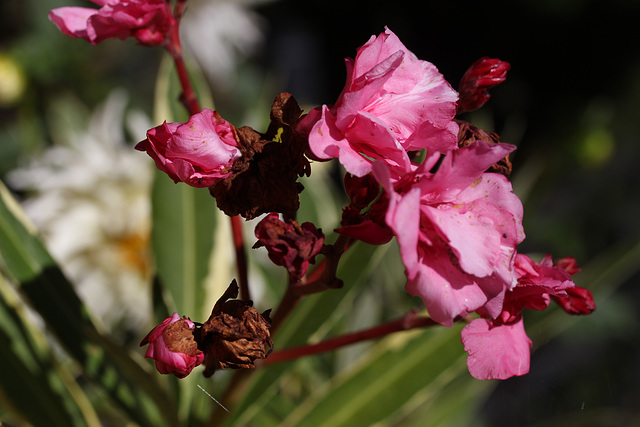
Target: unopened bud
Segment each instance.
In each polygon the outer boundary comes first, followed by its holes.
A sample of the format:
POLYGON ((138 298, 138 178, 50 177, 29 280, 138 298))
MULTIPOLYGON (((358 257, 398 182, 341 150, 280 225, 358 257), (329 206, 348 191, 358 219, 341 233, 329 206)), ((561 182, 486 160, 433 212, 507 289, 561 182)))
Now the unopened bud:
POLYGON ((511 68, 508 62, 493 58, 483 57, 472 64, 462 77, 459 88, 460 98, 458 106, 458 114, 475 110, 483 106, 489 100, 490 96, 489 89, 505 81, 507 72, 511 68))

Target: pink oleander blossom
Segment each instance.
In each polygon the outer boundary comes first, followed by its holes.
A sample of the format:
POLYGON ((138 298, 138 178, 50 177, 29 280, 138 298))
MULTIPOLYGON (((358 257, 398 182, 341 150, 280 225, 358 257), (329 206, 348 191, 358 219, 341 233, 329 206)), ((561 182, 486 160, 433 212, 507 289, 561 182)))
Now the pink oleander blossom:
POLYGON ((457 142, 458 125, 452 120, 455 114, 458 95, 445 80, 433 64, 419 59, 405 47, 394 33, 387 28, 384 33, 373 37, 358 50, 355 60, 346 58, 347 82, 335 105, 331 106, 324 105, 311 111, 301 122, 299 131, 309 134, 309 145, 312 157, 322 160, 338 158, 347 171, 357 176, 362 176, 370 172, 372 160, 380 160, 403 173, 410 170, 411 164, 407 151, 425 149, 444 151, 454 148, 457 142))
POLYGON ((184 378, 197 366, 203 363, 205 354, 198 349, 192 332, 195 328, 195 324, 190 320, 185 317, 181 318, 178 313, 174 313, 171 317, 166 318, 162 323, 154 328, 141 342, 139 346, 148 345, 145 357, 155 360, 156 369, 163 374, 173 374, 179 378, 184 378))
POLYGON ((522 314, 522 309, 537 310, 544 310, 549 304, 551 298, 565 296, 575 286, 570 277, 562 268, 552 265, 551 256, 546 256, 539 264, 524 255, 518 254, 515 261, 515 267, 518 280, 516 287, 506 293, 502 311, 498 316, 493 316, 481 308, 478 312, 483 317, 472 321, 461 331, 461 338, 465 349, 469 354, 467 362, 471 375, 479 379, 503 379, 528 373, 530 364, 530 349, 532 344, 525 332, 522 314))
POLYGON ((91 0, 95 4, 99 5, 100 9, 80 7, 65 7, 54 9, 49 12, 49 19, 66 35, 76 38, 81 38, 95 45, 107 39, 114 38, 124 39, 128 37, 135 37, 142 45, 158 45, 163 43, 171 28, 176 24, 168 2, 164 0, 91 0))
POLYGON ((216 112, 205 108, 203 111, 192 116, 186 124, 180 123, 165 123, 147 131, 147 138, 136 145, 136 150, 145 151, 154 159, 157 167, 168 175, 176 182, 183 182, 194 187, 209 187, 230 175, 230 168, 235 160, 241 157, 233 126, 225 120, 216 112))
POLYGON ((415 172, 394 183, 387 167, 380 163, 374 164, 373 174, 389 195, 389 206, 385 219, 397 238, 407 278, 407 291, 421 297, 431 317, 441 324, 450 326, 456 317, 483 307, 496 317, 501 311, 505 292, 515 286, 516 278, 514 267, 515 247, 525 238, 522 226, 522 204, 503 175, 484 172, 493 164, 515 149, 512 145, 502 144, 491 145, 479 141, 461 149, 448 152, 435 173, 431 172, 441 157, 438 153, 428 157, 415 172))

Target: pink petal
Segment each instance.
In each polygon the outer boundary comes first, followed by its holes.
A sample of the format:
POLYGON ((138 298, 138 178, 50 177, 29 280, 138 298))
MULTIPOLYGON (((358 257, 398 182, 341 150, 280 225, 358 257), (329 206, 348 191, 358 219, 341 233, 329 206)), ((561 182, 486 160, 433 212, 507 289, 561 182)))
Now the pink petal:
POLYGON ((360 154, 369 158, 382 160, 394 168, 398 168, 400 173, 405 173, 409 171, 411 166, 408 155, 387 126, 374 115, 364 112, 360 112, 355 115, 351 124, 344 132, 345 138, 349 140, 352 148, 360 154))
POLYGON ((371 162, 355 151, 350 145, 336 125, 336 118, 329 110, 327 106, 323 104, 321 112, 321 116, 312 128, 309 134, 309 146, 311 151, 318 159, 325 160, 335 158, 339 158, 341 164, 343 164, 348 172, 359 177, 363 176, 370 172, 371 168, 371 162))
POLYGON ((404 149, 408 151, 416 151, 422 149, 427 149, 431 151, 436 151, 442 153, 457 149, 459 125, 456 121, 451 121, 443 127, 439 127, 435 125, 430 121, 426 121, 415 131, 411 135, 403 144, 404 149))
POLYGON ((466 189, 482 176, 487 169, 515 149, 515 146, 507 144, 495 144, 491 145, 481 140, 466 147, 453 151, 446 155, 442 163, 432 179, 423 180, 418 184, 422 189, 423 194, 432 194, 437 195, 432 201, 446 202, 454 200, 461 191, 466 189))
POLYGON ((56 25, 63 34, 76 38, 82 38, 90 42, 87 32, 87 22, 90 17, 96 15, 99 11, 96 9, 87 8, 81 7, 63 7, 51 10, 48 15, 49 19, 56 25))
POLYGON ((522 317, 516 323, 492 325, 487 319, 475 319, 463 328, 461 332, 461 338, 465 349, 469 354, 467 362, 470 374, 478 379, 505 379, 515 376, 520 376, 528 373, 530 365, 530 349, 532 344, 525 332, 522 317))
POLYGON ((436 206, 422 205, 422 214, 431 221, 453 250, 457 257, 463 271, 478 277, 484 277, 492 274, 500 252, 501 232, 494 219, 500 212, 493 206, 481 200, 463 205, 450 205, 444 204, 436 206))
POLYGON ((446 326, 452 326, 455 317, 474 311, 484 305, 488 299, 485 293, 470 275, 466 275, 453 265, 445 253, 426 253, 422 258, 416 268, 415 278, 410 278, 407 283, 407 292, 422 298, 429 314, 435 321, 446 326))
POLYGON ((370 103, 379 99, 378 93, 382 88, 386 81, 392 78, 392 73, 402 62, 403 53, 398 51, 376 65, 365 74, 357 77, 353 80, 350 87, 345 87, 342 94, 335 106, 337 121, 337 127, 344 128, 350 125, 353 115, 359 111, 371 109, 370 103))

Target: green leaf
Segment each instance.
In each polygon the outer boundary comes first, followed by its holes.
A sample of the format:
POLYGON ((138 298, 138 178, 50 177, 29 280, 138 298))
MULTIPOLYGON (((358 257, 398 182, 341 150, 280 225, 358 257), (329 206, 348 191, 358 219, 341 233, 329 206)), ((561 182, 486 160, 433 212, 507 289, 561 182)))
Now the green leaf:
MULTIPOLYGON (((205 295, 204 282, 208 274, 209 261, 213 245, 214 230, 216 223, 216 211, 215 202, 206 189, 197 189, 181 183, 176 184, 162 172, 157 171, 152 192, 153 220, 152 236, 155 261, 158 275, 163 287, 170 297, 168 305, 169 309, 191 317, 196 321, 205 321, 196 317, 204 314, 202 307, 205 295)), ((220 242, 220 244, 228 244, 228 250, 232 249, 232 242, 220 242)), ((208 310, 210 311, 216 301, 212 301, 208 310)))
MULTIPOLYGON (((336 426, 371 425, 386 419, 397 412, 418 393, 426 393, 423 404, 425 404, 440 392, 443 385, 450 381, 452 374, 460 373, 465 365, 459 337, 460 327, 449 329, 435 326, 432 330, 398 333, 386 338, 376 345, 359 368, 354 369, 326 384, 326 386, 310 397, 294 412, 282 422, 283 427, 297 425, 304 420, 305 426, 336 426)), ((429 425, 429 419, 424 419, 425 425, 429 425)))
POLYGON ((42 335, 40 331, 32 325, 28 325, 24 316, 19 313, 19 299, 11 290, 4 276, 0 275, 0 348, 0 364, 3 368, 3 374, 0 378, 0 388, 5 392, 0 394, 5 402, 3 406, 9 406, 34 425, 58 425, 81 426, 91 424, 95 426, 100 425, 93 411, 87 411, 87 418, 92 421, 85 420, 73 397, 63 383, 64 378, 58 370, 65 369, 59 365, 54 367, 53 361, 54 357, 46 346, 46 341, 33 335, 42 335), (34 407, 39 409, 34 412, 34 407))
POLYGON ((32 229, 28 227, 24 215, 6 187, 0 182, 0 257, 7 275, 19 283, 19 290, 27 299, 34 310, 42 317, 48 329, 73 359, 78 362, 87 376, 98 385, 106 390, 108 394, 130 417, 141 425, 178 425, 173 405, 159 386, 155 377, 143 369, 141 364, 135 361, 132 354, 96 329, 72 286, 48 253, 32 229))

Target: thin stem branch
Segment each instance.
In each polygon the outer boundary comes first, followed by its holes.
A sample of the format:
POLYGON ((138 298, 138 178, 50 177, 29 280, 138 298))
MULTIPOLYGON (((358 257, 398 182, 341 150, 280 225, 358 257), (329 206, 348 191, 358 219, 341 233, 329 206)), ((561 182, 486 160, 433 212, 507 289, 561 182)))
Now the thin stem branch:
POLYGON ((236 260, 238 275, 240 300, 251 300, 248 282, 248 266, 244 241, 242 223, 240 216, 230 217, 233 238, 236 256, 236 260))
MULTIPOLYGON (((179 32, 179 22, 184 10, 185 1, 181 0, 177 2, 174 14, 176 18, 176 24, 172 29, 165 43, 165 47, 173 58, 177 74, 182 90, 181 101, 191 116, 202 111, 200 104, 190 79, 184 59, 179 32)), ((241 300, 250 300, 250 295, 248 283, 248 266, 242 230, 242 224, 239 216, 230 217, 233 240, 236 256, 236 261, 241 300)))
POLYGON ((334 350, 352 344, 385 336, 395 332, 404 331, 416 328, 424 328, 438 325, 438 323, 428 317, 418 317, 416 311, 412 311, 401 318, 361 331, 336 337, 316 344, 297 347, 273 352, 268 358, 260 362, 260 366, 266 366, 277 363, 334 350))
POLYGON ((329 245, 323 250, 325 256, 311 272, 301 282, 290 281, 287 289, 278 307, 272 316, 271 335, 274 336, 276 332, 284 321, 303 297, 304 296, 330 289, 335 289, 342 286, 342 282, 336 278, 337 266, 342 255, 353 240, 340 234, 333 245, 329 245), (306 283, 307 279, 311 279, 311 283, 306 283))

